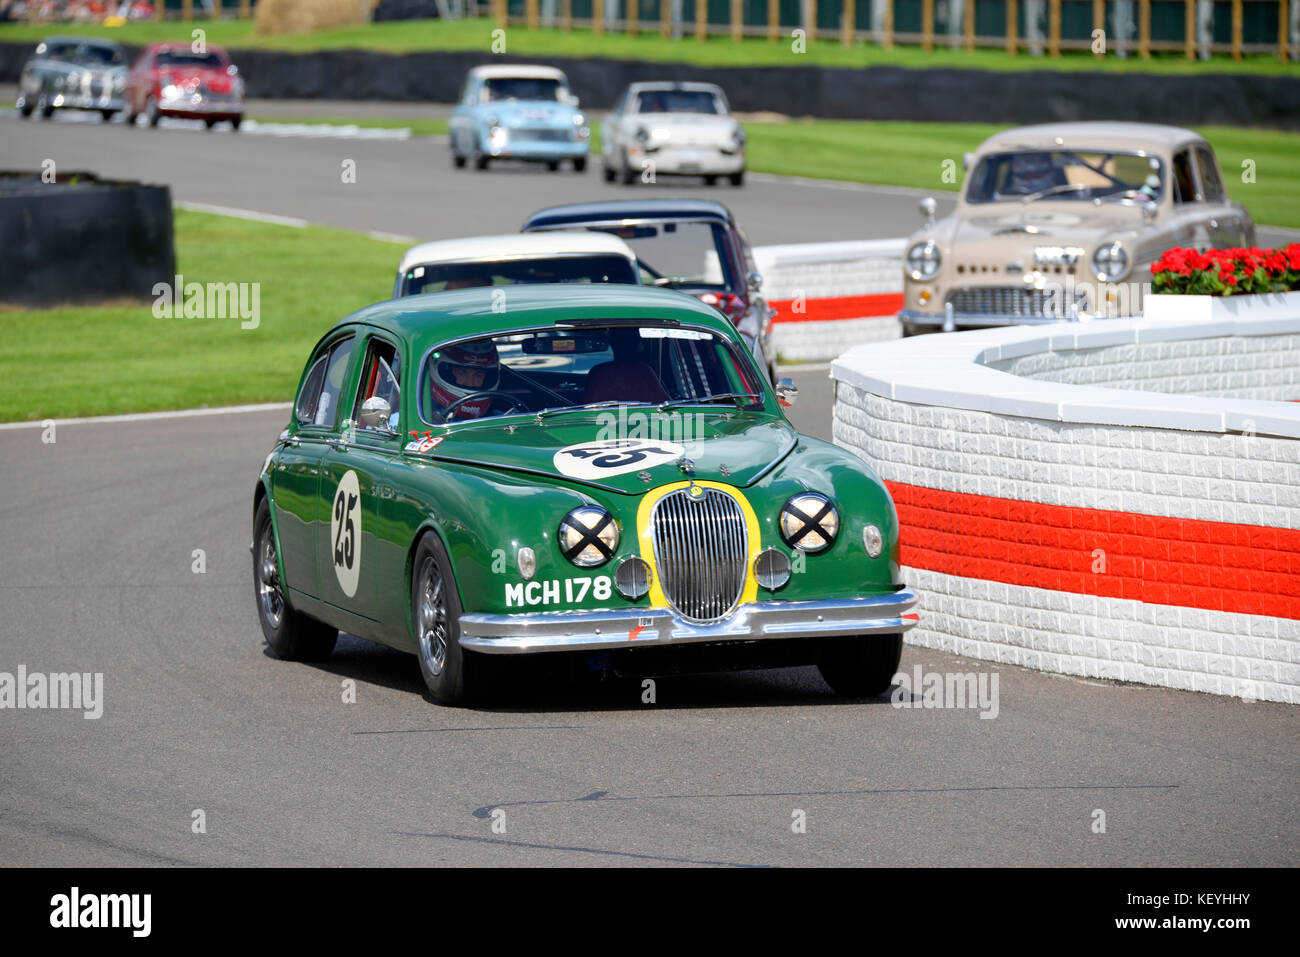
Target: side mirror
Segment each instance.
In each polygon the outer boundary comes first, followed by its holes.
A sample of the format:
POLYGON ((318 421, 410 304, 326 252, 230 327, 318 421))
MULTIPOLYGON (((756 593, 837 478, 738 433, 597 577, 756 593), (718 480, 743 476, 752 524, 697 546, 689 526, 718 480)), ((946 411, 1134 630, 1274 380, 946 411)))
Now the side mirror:
POLYGON ((918 206, 920 212, 925 219, 925 225, 929 227, 934 225, 937 206, 936 200, 932 197, 927 196, 920 200, 918 206))
POLYGON ((778 382, 775 388, 778 399, 781 405, 786 408, 794 406, 798 397, 799 391, 793 380, 788 377, 783 377, 778 382))
POLYGON ((752 292, 756 292, 760 291, 763 283, 763 278, 761 274, 756 271, 749 271, 746 276, 746 280, 747 286, 752 292))
POLYGON ((973 164, 975 155, 974 153, 968 152, 963 154, 963 170, 969 170, 973 164))
POLYGON ((389 423, 392 412, 390 403, 385 399, 379 396, 371 396, 364 401, 361 407, 358 421, 362 428, 392 433, 389 423))

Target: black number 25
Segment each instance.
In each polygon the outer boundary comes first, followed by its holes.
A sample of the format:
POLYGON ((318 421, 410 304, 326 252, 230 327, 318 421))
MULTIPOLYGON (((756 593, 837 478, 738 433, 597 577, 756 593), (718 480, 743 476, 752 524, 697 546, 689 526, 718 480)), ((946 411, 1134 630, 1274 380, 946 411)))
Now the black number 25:
POLYGON ((334 562, 336 566, 342 565, 350 570, 353 566, 355 549, 353 513, 358 503, 357 495, 346 494, 344 490, 340 488, 334 503, 334 517, 337 527, 334 545, 334 562))

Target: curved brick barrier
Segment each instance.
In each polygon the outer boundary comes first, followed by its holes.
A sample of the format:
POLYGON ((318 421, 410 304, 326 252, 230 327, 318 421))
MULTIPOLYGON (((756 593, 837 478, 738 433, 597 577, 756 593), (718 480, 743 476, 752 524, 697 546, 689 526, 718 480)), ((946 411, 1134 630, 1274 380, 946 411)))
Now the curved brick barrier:
POLYGON ((888 484, 898 507, 907 580, 923 592, 920 625, 909 633, 909 642, 1044 670, 1285 702, 1300 703, 1300 405, 1281 400, 1300 400, 1300 302, 1287 318, 1198 321, 1112 321, 1051 328, 1008 328, 921 337, 853 349, 834 363, 834 440, 874 464, 888 484))
POLYGON ((855 345, 900 337, 900 325, 896 316, 903 302, 902 261, 906 239, 793 244, 756 247, 753 252, 758 271, 764 276, 763 293, 776 312, 772 335, 776 353, 783 361, 829 361, 855 345))

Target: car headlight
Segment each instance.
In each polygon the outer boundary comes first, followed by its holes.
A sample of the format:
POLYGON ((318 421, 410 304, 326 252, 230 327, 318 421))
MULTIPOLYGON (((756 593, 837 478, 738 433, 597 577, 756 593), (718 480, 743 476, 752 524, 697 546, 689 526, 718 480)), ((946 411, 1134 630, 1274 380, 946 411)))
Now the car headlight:
POLYGON ((1092 263, 1094 273, 1099 280, 1105 282, 1115 281, 1121 278, 1127 273, 1129 266, 1129 256, 1120 242, 1116 241, 1097 248, 1093 256, 1092 263))
POLYGON ((580 112, 576 112, 572 119, 575 126, 584 126, 586 123, 586 118, 584 114, 580 112))
POLYGON ((118 73, 112 77, 112 86, 115 91, 119 91, 124 89, 126 84, 126 74, 118 73))
POLYGON ((649 141, 650 136, 649 131, 644 127, 638 127, 635 133, 635 139, 640 143, 644 144, 649 141))
POLYGON ((733 147, 738 150, 745 145, 747 138, 746 134, 742 128, 738 127, 733 132, 733 147))
POLYGON ((163 98, 166 99, 176 98, 182 95, 182 88, 174 84, 169 84, 162 87, 161 93, 163 98))
POLYGON ((579 567, 594 567, 602 564, 611 558, 618 546, 619 530, 611 514, 604 508, 597 506, 581 506, 570 511, 559 524, 558 541, 565 558, 579 567))
POLYGON ((492 126, 488 132, 489 144, 494 147, 501 147, 505 145, 507 140, 507 132, 504 128, 497 126, 492 126))
POLYGON ((805 492, 791 497, 782 508, 780 515, 780 527, 782 536, 787 545, 809 553, 818 553, 832 546, 838 532, 839 516, 831 500, 822 494, 814 492, 805 492))
POLYGON ((938 275, 941 265, 941 255, 937 246, 931 239, 914 245, 907 251, 906 260, 909 277, 915 281, 928 281, 933 279, 938 275))

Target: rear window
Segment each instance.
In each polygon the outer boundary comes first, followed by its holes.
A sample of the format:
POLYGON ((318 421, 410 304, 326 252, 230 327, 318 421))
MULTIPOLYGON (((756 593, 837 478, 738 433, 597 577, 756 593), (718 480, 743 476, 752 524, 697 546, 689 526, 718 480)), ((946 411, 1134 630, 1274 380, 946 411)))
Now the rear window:
POLYGON ((186 51, 161 51, 157 55, 156 60, 157 66, 200 67, 221 68, 224 64, 223 58, 213 53, 198 54, 186 51))
POLYGON ((622 238, 635 253, 642 272, 642 283, 672 287, 711 288, 721 290, 736 290, 737 277, 726 252, 728 245, 728 232, 719 224, 707 222, 668 222, 594 228, 622 238))
POLYGON ((402 296, 475 287, 546 283, 599 283, 636 284, 638 280, 632 264, 624 257, 609 255, 526 259, 498 262, 452 263, 420 265, 410 268, 402 278, 402 296))

